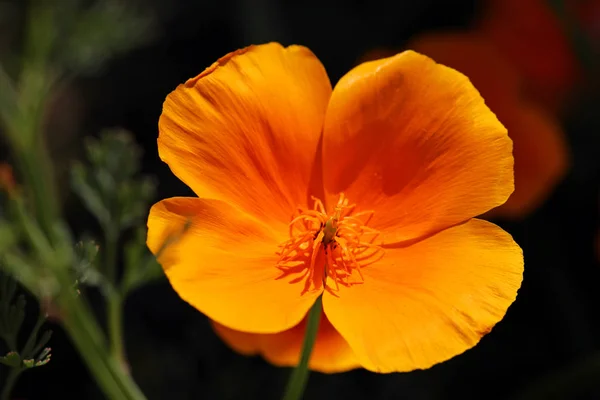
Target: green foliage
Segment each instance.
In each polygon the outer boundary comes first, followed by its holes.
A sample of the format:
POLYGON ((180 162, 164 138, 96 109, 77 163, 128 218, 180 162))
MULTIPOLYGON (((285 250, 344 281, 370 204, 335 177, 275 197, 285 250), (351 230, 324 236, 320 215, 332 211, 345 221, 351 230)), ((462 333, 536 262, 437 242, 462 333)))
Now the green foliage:
MULTIPOLYGON (((117 241, 124 231, 144 223, 148 212, 149 205, 155 193, 155 181, 149 177, 140 176, 140 164, 142 152, 128 132, 116 129, 103 132, 99 138, 89 138, 86 142, 86 153, 89 164, 77 163, 72 169, 71 181, 73 190, 80 198, 90 213, 96 218, 106 235, 106 246, 113 245, 108 241, 117 241)), ((125 272, 121 286, 122 294, 162 276, 162 271, 145 245, 146 229, 136 228, 133 239, 125 245, 125 272)), ((93 263, 85 265, 84 261, 95 258, 97 248, 93 242, 83 242, 80 249, 86 256, 80 259, 78 268, 81 278, 81 282, 106 288, 107 284, 117 286, 116 280, 111 272, 104 270, 102 275, 98 273, 99 268, 93 263), (106 282, 103 276, 108 276, 110 282, 106 282)), ((112 264, 103 268, 115 268, 112 264)))
POLYGON ((38 367, 46 364, 50 361, 51 353, 51 348, 43 348, 50 340, 52 332, 47 330, 38 338, 38 333, 45 319, 41 313, 25 345, 19 351, 17 339, 25 317, 25 308, 26 302, 23 295, 17 295, 17 288, 16 281, 10 278, 6 275, 0 273, 0 336, 5 342, 10 351, 7 354, 0 357, 0 363, 15 369, 18 371, 30 368, 38 367))
POLYGON ((77 282, 91 286, 102 286, 105 281, 104 277, 99 273, 96 264, 99 247, 94 240, 82 240, 75 245, 75 261, 74 266, 77 282))
POLYGON ((14 246, 17 241, 18 236, 17 235, 16 227, 6 219, 2 218, 1 209, 0 211, 0 254, 4 254, 8 249, 14 246))
POLYGON ((146 238, 146 229, 142 228, 138 228, 133 239, 125 245, 125 272, 122 283, 124 292, 127 293, 136 289, 143 285, 164 277, 163 272, 155 257, 147 249, 145 244, 146 238))
POLYGON ((141 223, 147 214, 149 204, 155 193, 155 183, 150 177, 139 177, 141 152, 128 132, 121 130, 110 130, 103 133, 99 139, 88 138, 86 145, 86 153, 91 165, 87 166, 81 163, 75 164, 72 170, 72 187, 75 193, 79 195, 89 211, 94 215, 104 230, 123 231, 137 224, 141 223))
POLYGON ((10 125, 12 121, 12 117, 10 117, 16 113, 16 105, 17 93, 14 87, 14 83, 8 75, 4 68, 0 64, 0 122, 5 125, 1 127, 9 130, 15 128, 10 125))
POLYGON ((51 227, 51 234, 47 235, 42 229, 37 219, 28 211, 25 200, 19 196, 13 196, 8 202, 7 215, 11 219, 0 219, 0 267, 24 285, 30 292, 39 297, 54 296, 60 289, 53 272, 57 269, 63 269, 72 264, 74 256, 71 237, 69 232, 62 222, 55 222, 51 227))
POLYGON ((79 1, 70 1, 75 4, 70 8, 77 18, 62 18, 71 23, 65 31, 64 43, 60 57, 66 68, 80 72, 92 72, 102 67, 105 62, 116 55, 122 54, 153 39, 153 20, 140 9, 134 9, 123 0, 98 0, 88 7, 82 7, 79 1))
POLYGON ((23 365, 28 368, 32 368, 42 366, 47 364, 50 360, 51 356, 50 352, 52 348, 46 348, 34 359, 27 359, 23 360, 23 365))
MULTIPOLYGON (((152 21, 142 10, 133 10, 129 0, 33 0, 28 3, 22 50, 3 58, 0 68, 0 133, 4 135, 20 179, 20 192, 0 199, 0 272, 8 273, 39 299, 54 304, 60 312, 60 320, 94 376, 108 398, 143 399, 143 395, 130 376, 122 370, 117 360, 123 361, 122 340, 122 303, 126 293, 118 284, 116 268, 120 237, 124 231, 143 223, 155 186, 151 179, 139 176, 140 152, 128 133, 115 130, 87 143, 88 165, 78 164, 73 168, 72 186, 88 209, 98 220, 105 234, 101 248, 89 239, 76 243, 60 214, 52 165, 42 130, 49 97, 60 81, 101 68, 109 59, 151 39, 152 21), (77 288, 80 283, 99 287, 108 299, 110 354, 104 334, 77 288)), ((24 298, 17 295, 13 279, 0 283, 0 337, 7 342, 10 352, 0 358, 0 362, 13 367, 0 394, 0 399, 8 399, 12 387, 23 370, 47 364, 50 359, 50 349, 44 347, 50 338, 50 332, 37 336, 45 318, 41 315, 24 347, 18 350, 17 335, 24 319, 24 298)), ((142 231, 127 246, 127 291, 161 275, 159 269, 147 250, 142 231)))
POLYGON ((17 338, 18 332, 23 322, 25 315, 24 306, 25 308, 25 299, 22 294, 15 299, 17 287, 16 282, 5 275, 1 273, 0 278, 0 336, 6 343, 8 347, 12 350, 16 349, 17 338))
POLYGON ((12 368, 18 368, 21 364, 21 358, 19 354, 15 351, 11 351, 4 355, 6 356, 0 357, 0 363, 12 368))

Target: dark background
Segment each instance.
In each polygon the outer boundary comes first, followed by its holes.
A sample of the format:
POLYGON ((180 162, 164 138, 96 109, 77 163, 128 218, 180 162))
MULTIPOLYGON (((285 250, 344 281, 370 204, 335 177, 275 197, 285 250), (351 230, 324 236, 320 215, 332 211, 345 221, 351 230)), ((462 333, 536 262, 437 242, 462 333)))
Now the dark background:
MULTIPOLYGON (((560 384, 571 371, 548 378, 548 374, 576 369, 575 381, 555 397, 569 399, 600 399, 600 305, 598 291, 600 280, 597 251, 600 124, 598 101, 585 97, 563 120, 574 160, 570 172, 541 208, 521 222, 496 221, 511 233, 524 250, 526 267, 522 290, 506 316, 473 350, 431 369, 404 374, 378 375, 361 370, 335 375, 312 373, 305 399, 511 399, 541 379, 547 389, 560 384)), ((64 148, 66 159, 81 156, 80 138, 107 127, 120 126, 132 131, 145 151, 144 172, 157 176, 160 190, 157 199, 190 193, 157 158, 157 123, 165 96, 180 83, 195 75, 227 52, 250 44, 271 41, 302 44, 312 49, 325 65, 333 83, 349 70, 363 53, 378 46, 399 48, 413 35, 426 31, 465 27, 481 9, 481 2, 462 0, 381 0, 377 1, 323 0, 285 1, 268 0, 148 0, 143 6, 156 17, 155 40, 113 60, 93 76, 76 79, 62 107, 66 124, 79 127, 68 139, 55 138, 64 148)), ((205 317, 178 298, 165 280, 136 291, 127 301, 125 316, 126 346, 133 375, 149 399, 279 399, 289 370, 278 369, 257 358, 246 358, 232 352, 214 335, 205 317)), ((26 372, 15 389, 15 399, 102 398, 64 332, 58 325, 49 324, 55 333, 50 343, 54 354, 49 365, 26 372)), ((74 199, 66 199, 66 215, 77 232, 98 230, 93 220, 74 199)), ((101 315, 100 303, 92 291, 91 298, 101 315)))

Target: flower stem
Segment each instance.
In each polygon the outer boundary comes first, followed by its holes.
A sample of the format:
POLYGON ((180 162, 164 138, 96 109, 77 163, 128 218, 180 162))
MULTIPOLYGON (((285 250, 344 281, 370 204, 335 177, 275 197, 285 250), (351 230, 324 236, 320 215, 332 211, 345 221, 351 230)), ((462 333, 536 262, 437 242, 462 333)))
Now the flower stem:
POLYGON ((0 400, 10 400, 10 395, 16 382, 17 382, 18 378, 23 370, 21 366, 11 368, 3 387, 0 396, 0 400))
POLYGON ((53 242, 52 232, 53 224, 59 216, 58 195, 55 185, 53 168, 42 131, 42 121, 49 91, 53 81, 48 68, 50 53, 55 41, 55 29, 53 25, 56 9, 46 2, 39 0, 31 1, 26 24, 27 28, 22 69, 19 76, 19 87, 16 111, 9 116, 12 121, 5 121, 10 128, 6 131, 22 180, 26 183, 25 187, 32 202, 36 216, 43 230, 53 242))
POLYGON ((105 235, 104 236, 104 271, 103 271, 110 283, 116 287, 115 283, 116 283, 117 256, 118 240, 118 231, 112 223, 107 226, 103 227, 105 235))
POLYGON ((60 305, 64 310, 63 324, 94 377, 108 399, 139 400, 145 399, 143 394, 129 375, 124 372, 119 360, 108 354, 105 349, 104 339, 96 322, 91 316, 90 312, 85 303, 72 292, 64 291, 59 299, 60 305))
POLYGON ((104 272, 111 285, 111 289, 107 295, 107 321, 110 350, 112 356, 124 365, 125 359, 123 345, 122 309, 123 307, 122 294, 118 284, 117 269, 118 231, 112 226, 105 226, 105 259, 104 272))
POLYGON ((301 357, 299 362, 289 378, 283 400, 297 400, 301 399, 307 384, 309 375, 308 363, 316 340, 322 309, 322 300, 320 295, 310 310, 308 316, 301 357))
POLYGON ((33 351, 38 335, 40 329, 45 321, 45 317, 44 313, 40 310, 37 321, 26 342, 21 352, 20 353, 23 358, 34 358, 35 356, 33 351))
POLYGON ((123 328, 122 323, 123 309, 122 296, 118 293, 111 293, 108 299, 108 331, 110 346, 110 354, 123 365, 125 365, 125 358, 123 342, 123 328))
MULTIPOLYGON (((44 139, 40 137, 31 147, 23 148, 13 147, 16 163, 22 176, 22 180, 26 183, 25 188, 28 192, 28 198, 32 199, 32 204, 35 215, 42 229, 51 242, 54 240, 52 231, 53 225, 59 215, 58 211, 57 198, 54 185, 53 167, 50 161, 50 157, 45 147, 44 139), (44 165, 44 168, 40 168, 39 165, 44 165)), ((18 135, 19 131, 13 134, 18 135)))

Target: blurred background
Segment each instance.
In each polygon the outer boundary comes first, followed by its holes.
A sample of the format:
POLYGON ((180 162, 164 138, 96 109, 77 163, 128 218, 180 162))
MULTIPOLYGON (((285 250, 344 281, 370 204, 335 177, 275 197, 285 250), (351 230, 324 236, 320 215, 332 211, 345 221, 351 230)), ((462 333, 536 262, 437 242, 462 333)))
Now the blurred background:
MULTIPOLYGON (((597 55, 600 48, 600 1, 466 0, 288 0, 149 0, 125 1, 153 22, 137 45, 74 77, 53 94, 45 129, 61 186, 72 161, 83 157, 82 138, 109 127, 121 127, 131 131, 144 151, 142 170, 158 179, 158 198, 192 194, 157 157, 157 122, 165 96, 183 81, 197 74, 227 52, 252 44, 274 41, 308 46, 324 64, 333 83, 359 62, 414 47, 470 76, 501 120, 514 132, 518 201, 487 216, 511 233, 525 252, 525 276, 519 295, 505 317, 473 350, 428 370, 402 374, 378 375, 361 370, 335 375, 311 374, 305 399, 508 399, 529 398, 600 399, 600 269, 599 265, 600 91, 597 55), (519 78, 518 90, 501 96, 513 75, 519 78)), ((275 368, 258 357, 247 358, 233 352, 215 336, 206 318, 179 298, 164 279, 136 290, 127 300, 125 311, 125 339, 130 371, 149 399, 279 399, 289 370, 275 368)), ((48 322, 54 333, 50 343, 54 353, 50 364, 23 374, 14 392, 14 399, 103 398, 59 324, 48 322)), ((7 57, 21 44, 28 0, 0 1, 0 57, 7 57)), ((97 223, 74 196, 64 194, 62 207, 75 232, 98 232, 97 223)), ((88 294, 99 315, 104 311, 93 289, 88 294)), ((25 323, 34 324, 35 311, 25 323)), ((0 156, 9 157, 4 144, 0 156)))

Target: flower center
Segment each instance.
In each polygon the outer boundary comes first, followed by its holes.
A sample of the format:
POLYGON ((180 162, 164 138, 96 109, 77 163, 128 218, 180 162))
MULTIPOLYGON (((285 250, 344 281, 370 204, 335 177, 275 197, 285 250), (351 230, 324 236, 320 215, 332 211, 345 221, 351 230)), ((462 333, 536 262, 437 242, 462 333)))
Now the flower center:
POLYGON ((380 233, 367 226, 375 211, 366 211, 354 212, 356 205, 350 203, 342 192, 332 212, 328 214, 321 200, 312 197, 314 204, 313 209, 299 208, 289 224, 289 239, 280 245, 277 254, 281 257, 276 265, 283 273, 280 278, 291 275, 299 275, 291 281, 296 282, 306 278, 306 283, 303 292, 325 289, 332 291, 339 291, 339 285, 349 286, 364 282, 362 268, 383 258, 384 250, 375 243, 380 233))

